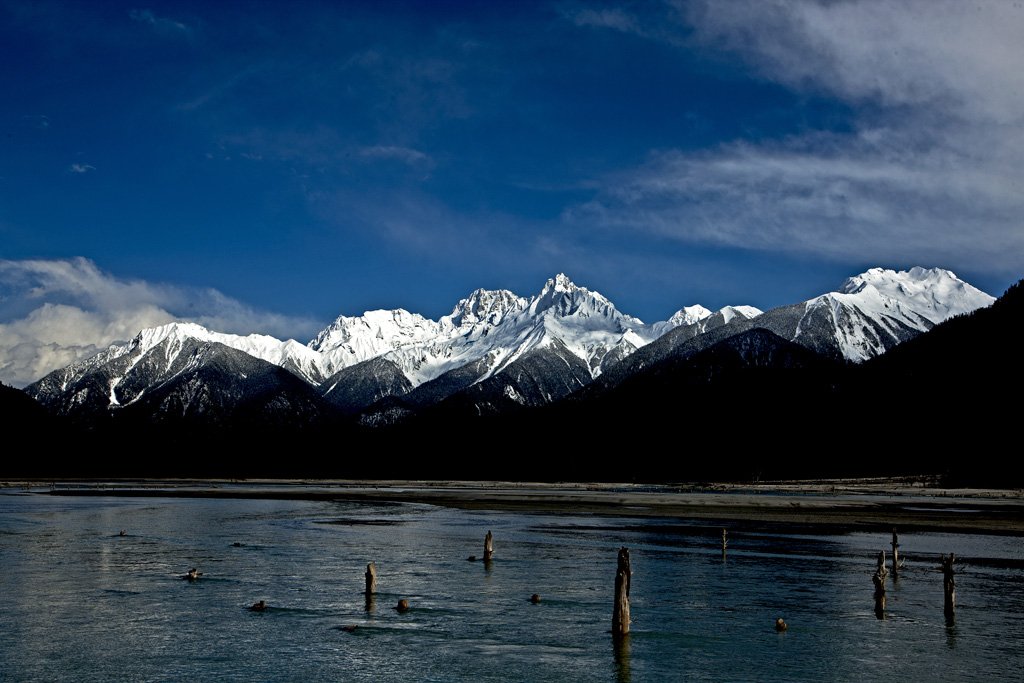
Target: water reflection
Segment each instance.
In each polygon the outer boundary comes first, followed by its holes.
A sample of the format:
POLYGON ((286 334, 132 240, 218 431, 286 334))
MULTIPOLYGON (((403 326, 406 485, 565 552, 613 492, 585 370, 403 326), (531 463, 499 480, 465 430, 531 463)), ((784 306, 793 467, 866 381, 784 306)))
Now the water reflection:
POLYGON ((630 634, 613 636, 613 641, 614 661, 617 683, 630 683, 632 679, 630 648, 630 634))
POLYGON ((957 631, 955 627, 955 620, 953 615, 946 615, 945 619, 946 627, 946 645, 948 649, 955 650, 957 645, 957 631))

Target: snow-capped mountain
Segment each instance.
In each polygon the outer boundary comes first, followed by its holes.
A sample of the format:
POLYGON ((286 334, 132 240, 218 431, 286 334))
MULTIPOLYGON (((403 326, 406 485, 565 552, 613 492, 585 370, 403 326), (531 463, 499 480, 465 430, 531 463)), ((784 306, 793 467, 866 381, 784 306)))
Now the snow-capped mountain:
MULTIPOLYGON (((365 387, 372 377, 380 377, 392 390, 381 389, 380 396, 404 394, 394 382, 396 373, 409 381, 410 400, 419 405, 430 404, 515 368, 520 376, 525 373, 533 379, 533 388, 521 387, 516 399, 525 404, 551 401, 587 383, 606 367, 660 336, 677 322, 671 321, 647 325, 633 317, 620 313, 610 301, 598 293, 575 285, 563 273, 547 281, 539 294, 527 300, 505 290, 478 290, 458 303, 450 314, 437 322, 416 320, 416 331, 400 335, 348 319, 335 321, 332 334, 322 335, 310 345, 338 363, 343 362, 338 351, 377 345, 382 351, 369 362, 347 367, 321 384, 325 398, 346 409, 366 407, 352 402, 348 391, 337 395, 339 383, 357 381, 365 387), (550 377, 554 368, 561 379, 555 382, 538 380, 539 373, 550 377), (434 335, 432 339, 422 332, 429 326, 434 335)), ((676 314, 674 321, 711 313, 699 306, 676 314)))
POLYGON ((877 268, 847 279, 837 290, 795 305, 774 309, 759 317, 757 324, 795 342, 821 353, 859 362, 873 357, 951 317, 991 305, 994 298, 957 278, 951 271, 937 268, 927 270, 919 267, 899 272, 877 268))
POLYGON ((580 383, 600 373, 603 365, 628 355, 683 320, 711 315, 698 306, 678 312, 670 321, 649 325, 621 313, 604 296, 573 284, 565 275, 550 279, 538 295, 528 299, 504 290, 476 290, 437 322, 402 309, 370 311, 358 317, 341 316, 306 345, 262 335, 243 336, 217 333, 191 323, 176 323, 144 330, 127 344, 116 344, 96 356, 52 373, 29 388, 30 393, 46 405, 107 407, 113 409, 136 402, 145 393, 170 382, 199 363, 196 347, 216 343, 286 369, 320 391, 328 400, 344 407, 360 407, 385 396, 401 395, 418 386, 449 375, 422 395, 439 398, 496 374, 523 358, 550 348, 586 368, 580 383), (463 375, 453 383, 451 372, 463 375))
MULTIPOLYGON (((219 371, 246 366, 226 349, 288 371, 329 402, 349 412, 358 411, 383 398, 402 396, 412 406, 428 406, 455 394, 471 391, 479 406, 534 405, 550 402, 573 392, 615 367, 618 379, 671 354, 695 352, 736 333, 759 327, 825 355, 859 361, 870 358, 954 315, 989 305, 994 299, 943 270, 915 268, 907 272, 873 269, 847 280, 837 291, 765 312, 749 306, 725 307, 715 313, 701 306, 684 307, 666 321, 649 324, 619 312, 605 296, 574 284, 562 274, 548 280, 537 295, 525 299, 505 290, 476 290, 437 322, 402 309, 371 311, 357 317, 341 316, 306 345, 262 335, 241 336, 217 333, 191 323, 177 323, 144 330, 127 344, 117 344, 91 358, 52 373, 25 390, 60 414, 114 409, 149 401, 149 397, 189 380, 193 392, 201 370, 215 363, 219 371)), ((233 395, 244 395, 247 373, 240 370, 227 384, 233 395)))
POLYGON ((670 357, 679 358, 695 354, 734 335, 756 328, 768 330, 785 340, 796 343, 826 357, 858 362, 872 358, 954 316, 989 306, 995 298, 960 280, 949 270, 914 268, 908 271, 897 271, 875 268, 849 278, 835 291, 795 304, 774 308, 762 313, 738 307, 703 318, 694 325, 679 324, 615 368, 614 376, 604 378, 595 391, 614 385, 630 375, 670 357))
POLYGON ((294 408, 301 402, 303 412, 319 412, 307 380, 300 379, 303 368, 316 370, 305 347, 293 341, 284 342, 260 335, 244 337, 214 333, 194 324, 175 323, 142 331, 128 344, 113 345, 98 355, 49 374, 25 390, 53 412, 76 419, 93 413, 142 405, 154 415, 170 412, 180 417, 202 413, 223 417, 240 405, 251 404, 254 400, 279 401, 294 408), (292 398, 276 396, 286 390, 292 398))

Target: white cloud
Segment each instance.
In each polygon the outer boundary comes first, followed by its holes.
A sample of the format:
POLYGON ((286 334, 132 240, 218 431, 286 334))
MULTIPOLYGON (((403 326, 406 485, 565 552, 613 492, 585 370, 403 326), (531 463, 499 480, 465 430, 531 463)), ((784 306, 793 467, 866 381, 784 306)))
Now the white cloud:
POLYGON ((69 166, 67 170, 69 172, 78 174, 85 173, 96 170, 93 166, 86 164, 80 164, 74 163, 69 166))
POLYGON ((78 258, 70 260, 48 260, 0 261, 0 380, 21 387, 54 370, 92 355, 114 342, 131 339, 142 329, 176 321, 193 321, 219 332, 246 334, 257 332, 285 338, 293 336, 302 339, 313 336, 320 327, 318 322, 256 310, 213 289, 184 288, 116 277, 102 271, 90 260, 78 258))
POLYGON ((849 105, 855 117, 853 133, 811 132, 767 142, 723 144, 698 153, 669 150, 654 151, 644 166, 604 179, 593 201, 568 209, 563 216, 572 223, 647 231, 687 242, 805 253, 861 261, 904 261, 1011 272, 1024 267, 1024 187, 1018 182, 1024 171, 1024 56, 1024 9, 1011 3, 962 3, 954 0, 858 1, 765 0, 756 2, 673 2, 680 18, 679 35, 689 34, 687 47, 717 59, 741 59, 753 75, 808 95, 834 98, 849 105))
POLYGON ((1024 8, 1018 3, 985 0, 967 3, 956 0, 872 0, 821 2, 802 0, 764 0, 742 3, 707 1, 685 3, 686 15, 695 29, 697 44, 739 54, 767 78, 790 86, 821 88, 849 100, 877 100, 886 105, 936 106, 973 118, 1019 122, 1024 109, 1024 72, 1018 68, 1024 56, 1024 8))

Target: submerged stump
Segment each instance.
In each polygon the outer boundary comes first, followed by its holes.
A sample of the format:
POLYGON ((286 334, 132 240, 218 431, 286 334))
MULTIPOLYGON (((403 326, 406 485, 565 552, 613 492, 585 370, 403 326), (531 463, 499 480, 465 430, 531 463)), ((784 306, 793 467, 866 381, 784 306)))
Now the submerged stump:
POLYGON ((884 615, 886 586, 885 585, 886 577, 888 573, 885 566, 885 555, 884 551, 880 551, 878 557, 878 562, 876 571, 872 576, 872 581, 874 585, 875 615, 882 619, 884 615))
POLYGON ((955 589, 956 585, 953 566, 954 562, 954 553, 949 553, 948 559, 943 553, 941 561, 941 569, 943 573, 944 601, 944 612, 946 616, 951 618, 954 614, 955 610, 955 589))
POLYGON ((375 562, 369 562, 365 574, 365 592, 368 596, 374 594, 376 589, 376 575, 375 562))
POLYGON ((491 531, 488 532, 485 538, 485 542, 483 558, 483 562, 489 562, 492 560, 493 552, 493 539, 491 531))
POLYGON ((898 549, 899 545, 896 527, 894 525, 892 533, 892 540, 891 544, 892 548, 892 567, 891 572, 895 581, 897 577, 897 573, 899 568, 898 555, 898 549))
POLYGON ((629 604, 629 596, 631 577, 629 550, 622 546, 618 553, 617 570, 615 580, 615 591, 612 626, 612 636, 620 636, 628 634, 630 621, 629 604))

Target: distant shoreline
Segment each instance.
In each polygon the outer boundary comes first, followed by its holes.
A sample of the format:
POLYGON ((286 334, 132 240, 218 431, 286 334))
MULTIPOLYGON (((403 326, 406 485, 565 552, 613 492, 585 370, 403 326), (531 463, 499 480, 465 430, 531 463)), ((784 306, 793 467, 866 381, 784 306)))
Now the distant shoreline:
POLYGON ((291 480, 265 479, 239 480, 154 479, 98 480, 68 479, 51 481, 0 480, 0 495, 27 492, 44 495, 321 500, 328 501, 419 503, 471 509, 547 512, 586 515, 606 515, 689 519, 720 523, 766 523, 878 529, 899 526, 904 532, 916 529, 955 532, 1024 535, 1024 491, 1017 489, 947 489, 907 480, 853 480, 778 482, 759 484, 688 484, 656 485, 573 483, 417 481, 291 480))

